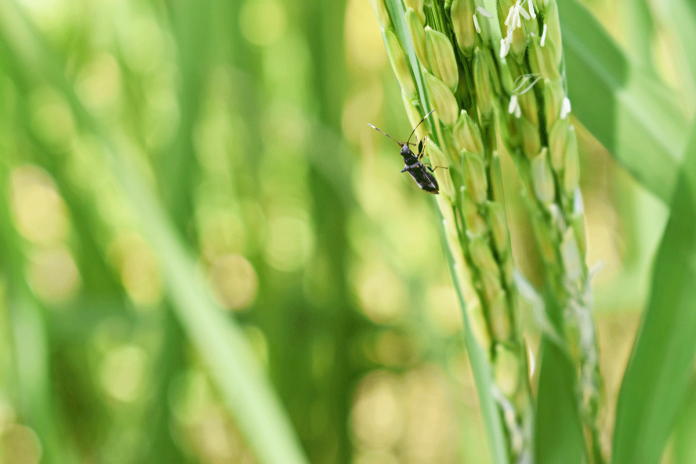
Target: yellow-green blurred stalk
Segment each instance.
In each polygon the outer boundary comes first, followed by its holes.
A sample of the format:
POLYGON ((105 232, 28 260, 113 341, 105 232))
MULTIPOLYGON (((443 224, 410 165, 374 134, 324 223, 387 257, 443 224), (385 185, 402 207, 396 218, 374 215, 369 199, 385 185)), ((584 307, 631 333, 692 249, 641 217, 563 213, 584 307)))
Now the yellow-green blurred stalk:
POLYGON ((535 6, 532 0, 519 1, 501 0, 498 4, 498 20, 503 37, 496 49, 503 86, 498 94, 501 136, 516 165, 526 190, 525 197, 543 262, 548 286, 556 303, 562 310, 560 321, 567 349, 577 371, 576 391, 580 412, 590 440, 590 454, 594 462, 603 462, 600 446, 597 422, 600 398, 601 377, 599 372, 596 333, 591 311, 590 272, 586 264, 586 236, 582 196, 579 187, 579 161, 577 135, 570 118, 571 106, 566 90, 560 26, 556 0, 544 0, 535 6))

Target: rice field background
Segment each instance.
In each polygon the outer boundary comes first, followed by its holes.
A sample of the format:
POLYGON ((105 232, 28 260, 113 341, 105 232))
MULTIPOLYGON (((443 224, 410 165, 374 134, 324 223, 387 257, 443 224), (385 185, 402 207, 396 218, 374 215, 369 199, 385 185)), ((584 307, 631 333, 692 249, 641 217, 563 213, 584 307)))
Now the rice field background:
MULTIPOLYGON (((450 278, 434 196, 421 192, 405 172, 396 144, 367 127, 369 122, 402 141, 412 131, 370 1, 210 0, 0 0, 0 464, 71 463, 358 463, 488 463, 494 460, 464 339, 461 309, 450 278)), ((598 336, 603 398, 599 413, 601 447, 609 462, 696 464, 696 125, 696 3, 692 0, 559 0, 566 74, 580 151, 580 177, 587 231, 587 263, 593 270, 593 312, 598 336)), ((523 189, 509 155, 500 151, 515 266, 532 287, 543 288, 543 265, 519 191, 523 189)), ((528 346, 531 389, 537 395, 542 330, 534 291, 521 289, 520 323, 528 346)), ((546 446, 536 462, 589 462, 572 444, 555 440, 551 422, 540 421, 534 440, 546 446)), ((559 409, 557 421, 575 426, 559 409)))

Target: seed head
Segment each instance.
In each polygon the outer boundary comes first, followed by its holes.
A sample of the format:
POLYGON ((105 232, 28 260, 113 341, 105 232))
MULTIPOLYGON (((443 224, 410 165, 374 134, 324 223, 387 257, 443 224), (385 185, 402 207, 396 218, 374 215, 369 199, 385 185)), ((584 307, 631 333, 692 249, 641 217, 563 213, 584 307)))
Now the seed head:
POLYGON ((432 69, 432 73, 446 84, 453 93, 456 89, 458 84, 459 72, 452 45, 448 38, 440 32, 433 30, 428 25, 425 29, 426 43, 428 59, 432 69))
POLYGON ((493 200, 502 204, 504 201, 504 193, 502 179, 502 172, 500 159, 495 151, 490 161, 490 176, 492 196, 493 200))
MULTIPOLYGON (((504 341, 509 340, 512 334, 512 326, 510 316, 508 312, 507 295, 505 291, 501 290, 490 304, 488 310, 491 327, 491 331, 494 339, 497 340, 504 341)), ((501 384, 501 389, 504 387, 501 384)))
POLYGON ((405 0, 406 8, 408 9, 412 9, 417 13, 420 18, 422 23, 425 23, 425 17, 423 9, 424 4, 424 0, 405 0))
POLYGON ((458 150, 483 155, 483 144, 479 128, 469 116, 466 110, 462 110, 456 123, 453 129, 454 141, 458 150))
POLYGON ((575 280, 581 277, 582 273, 582 263, 578 247, 573 228, 569 228, 564 232, 561 248, 561 253, 564 265, 568 278, 575 280))
POLYGON ((555 54, 555 44, 551 43, 547 40, 544 46, 541 45, 541 39, 535 35, 530 37, 529 48, 529 59, 532 71, 546 79, 553 81, 559 81, 561 78, 559 71, 559 67, 556 63, 555 54))
POLYGON ((490 120, 493 111, 492 88, 490 79, 491 71, 489 68, 489 62, 484 55, 485 51, 477 48, 474 53, 474 81, 479 109, 482 119, 486 120, 490 120))
MULTIPOLYGON (((503 290, 501 286, 501 282, 498 274, 491 272, 486 269, 480 269, 479 272, 481 282, 483 289, 483 297, 485 301, 485 305, 489 310, 491 305, 495 301, 499 294, 503 293, 503 290)), ((495 341, 496 338, 494 334, 492 334, 495 341)))
POLYGON ((455 192, 449 171, 448 170, 449 165, 445 156, 434 141, 429 141, 427 145, 428 154, 430 158, 433 167, 441 167, 435 170, 434 174, 438 182, 441 193, 445 194, 448 198, 453 199, 455 198, 455 192))
MULTIPOLYGON (((495 349, 495 375, 496 383, 502 392, 508 397, 513 397, 517 389, 519 378, 519 371, 520 361, 514 352, 503 345, 498 343, 495 349)), ((517 445, 521 448, 521 443, 517 445)))
MULTIPOLYGON (((581 254, 581 256, 586 256, 587 248, 587 243, 586 230, 584 220, 584 216, 580 213, 576 213, 570 216, 570 224, 573 229, 576 239, 579 251, 581 254)), ((578 193, 575 198, 582 197, 578 193)))
POLYGON ((574 126, 571 125, 568 132, 567 143, 565 148, 564 185, 565 192, 571 199, 579 184, 579 170, 580 172, 577 136, 574 126))
POLYGON ((404 90, 402 90, 402 100, 412 127, 416 127, 417 125, 415 136, 416 134, 417 139, 422 140, 426 138, 428 131, 429 121, 426 119, 423 123, 419 125, 420 122, 423 116, 418 110, 411 99, 408 96, 404 90))
POLYGON ((539 133, 537 127, 532 123, 523 115, 518 120, 518 125, 521 137, 522 137, 522 147, 525 154, 529 157, 533 157, 537 155, 541 148, 541 143, 539 133))
POLYGON ((505 208, 502 203, 496 202, 489 202, 487 205, 489 214, 488 215, 488 219, 491 232, 495 246, 499 256, 505 256, 509 250, 510 245, 509 236, 509 232, 505 208))
POLYGON ((479 212, 475 202, 471 197, 470 193, 463 187, 461 187, 464 210, 464 217, 466 224, 467 234, 471 237, 479 237, 488 232, 488 227, 485 221, 479 212))
POLYGON ((446 84, 436 77, 424 70, 423 72, 426 89, 436 111, 436 114, 445 126, 451 126, 456 122, 459 109, 458 105, 452 92, 446 84))
POLYGON ((531 160, 531 176, 535 194, 538 200, 547 205, 550 205, 555 200, 555 188, 553 174, 548 159, 546 146, 544 147, 540 153, 531 160))
MULTIPOLYGON (((478 301, 477 303, 467 305, 466 309, 468 317, 474 336, 481 347, 491 347, 491 339, 482 306, 478 301)), ((488 356, 489 350, 483 350, 488 356)))
POLYGON ((560 173, 563 168, 564 162, 564 155, 566 148, 570 124, 570 118, 564 119, 557 119, 549 135, 549 146, 552 166, 555 172, 560 173))
POLYGON ((500 56, 505 57, 509 52, 515 57, 523 57, 527 44, 528 26, 534 27, 535 21, 528 21, 531 15, 522 7, 522 0, 518 0, 513 3, 511 0, 500 0, 498 3, 498 15, 501 31, 505 33, 501 43, 501 51, 500 56))
POLYGON ((565 93, 561 81, 556 81, 544 80, 544 100, 547 132, 550 132, 556 121, 561 116, 561 107, 565 97, 565 93))
POLYGON ((419 15, 410 7, 405 14, 405 19, 413 42, 416 55, 422 66, 430 71, 431 69, 427 54, 426 41, 424 26, 424 24, 419 15))
POLYGON ((469 245, 469 248, 473 262, 481 272, 486 271, 492 275, 499 283, 500 276, 499 269, 496 261, 492 254, 491 250, 486 238, 482 237, 477 237, 472 239, 469 245))
POLYGON ((387 8, 383 0, 370 0, 370 2, 374 11, 378 21, 381 27, 385 30, 391 27, 391 23, 387 8))
POLYGON ((561 31, 556 0, 550 0, 543 15, 544 24, 547 26, 545 34, 545 42, 544 47, 550 44, 553 45, 553 61, 557 67, 560 67, 562 59, 562 44, 561 31))
POLYGON ((463 152, 465 176, 467 188, 475 202, 480 205, 484 203, 487 199, 488 187, 486 172, 483 160, 480 156, 467 152, 463 152))
POLYGON ((510 68, 508 64, 507 59, 503 58, 498 59, 499 67, 499 74, 503 88, 507 94, 513 94, 515 87, 510 68))
POLYGON ((538 126, 538 108, 536 96, 534 92, 534 87, 538 82, 540 78, 526 74, 517 86, 518 92, 519 105, 523 114, 533 125, 538 126))
POLYGON ((556 268, 561 263, 558 263, 556 252, 554 246, 555 241, 552 239, 551 232, 541 212, 538 212, 532 216, 532 224, 536 234, 538 237, 537 243, 538 243, 541 255, 544 261, 549 268, 556 268))
POLYGON ((472 55, 476 37, 476 28, 474 22, 475 7, 474 0, 453 0, 451 5, 450 12, 452 20, 452 24, 455 34, 458 46, 461 52, 468 57, 472 55))
POLYGON ((416 88, 406 61, 404 53, 396 36, 391 30, 383 30, 386 39, 385 44, 387 51, 394 73, 402 88, 411 99, 416 99, 417 95, 416 88))

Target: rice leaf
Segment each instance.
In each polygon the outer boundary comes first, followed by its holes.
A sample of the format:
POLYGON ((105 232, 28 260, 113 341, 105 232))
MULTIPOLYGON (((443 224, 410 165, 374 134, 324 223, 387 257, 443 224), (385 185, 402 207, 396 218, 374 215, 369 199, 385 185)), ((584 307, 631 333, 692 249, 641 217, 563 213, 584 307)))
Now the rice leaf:
MULTIPOLYGON (((576 376, 572 362, 566 352, 546 335, 543 336, 540 351, 540 369, 537 399, 535 442, 537 464, 553 464, 558 463, 577 464, 585 462, 585 445, 578 408, 578 403, 574 388, 576 381, 576 376)), ((556 326, 556 330, 560 330, 560 308, 549 292, 546 299, 547 313, 556 326)))
POLYGON ((687 121, 676 102, 675 95, 670 92, 647 71, 632 63, 588 11, 574 0, 558 0, 561 22, 570 97, 573 105, 573 112, 585 126, 640 183, 666 203, 670 201, 687 136, 687 121))
POLYGON ((693 439, 696 434, 696 383, 692 380, 692 384, 689 388, 690 393, 685 407, 682 411, 680 420, 675 431, 674 444, 674 464, 690 464, 696 462, 696 443, 693 439))
POLYGON ((651 43, 655 30, 655 26, 647 0, 636 0, 629 2, 623 2, 619 5, 621 18, 622 30, 627 38, 627 53, 639 63, 649 69, 654 69, 654 65, 652 57, 652 47, 651 43))
POLYGON ((671 22, 668 26, 674 39, 673 44, 679 57, 676 68, 682 98, 688 102, 690 113, 692 115, 696 104, 696 2, 685 0, 670 0, 663 4, 671 22))
POLYGON ((671 214, 653 267, 652 291, 623 381, 618 401, 614 437, 614 464, 659 463, 667 441, 685 404, 686 397, 693 375, 693 364, 696 354, 696 266, 696 125, 694 125, 690 142, 671 203, 671 214))

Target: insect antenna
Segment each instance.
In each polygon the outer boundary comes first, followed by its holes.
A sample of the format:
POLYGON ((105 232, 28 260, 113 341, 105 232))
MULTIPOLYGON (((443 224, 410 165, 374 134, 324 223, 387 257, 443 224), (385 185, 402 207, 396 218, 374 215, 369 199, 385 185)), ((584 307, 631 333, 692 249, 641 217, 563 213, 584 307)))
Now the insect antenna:
POLYGON ((399 144, 400 147, 402 147, 405 145, 401 142, 400 142, 378 128, 373 125, 369 123, 368 122, 368 126, 369 126, 385 135, 399 144))
POLYGON ((430 114, 431 114, 436 110, 432 109, 428 114, 426 114, 423 118, 416 126, 413 130, 406 143, 408 144, 410 142, 410 138, 412 137, 416 130, 430 114))

